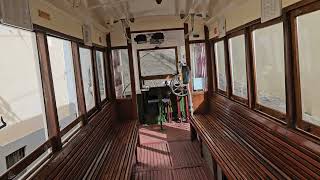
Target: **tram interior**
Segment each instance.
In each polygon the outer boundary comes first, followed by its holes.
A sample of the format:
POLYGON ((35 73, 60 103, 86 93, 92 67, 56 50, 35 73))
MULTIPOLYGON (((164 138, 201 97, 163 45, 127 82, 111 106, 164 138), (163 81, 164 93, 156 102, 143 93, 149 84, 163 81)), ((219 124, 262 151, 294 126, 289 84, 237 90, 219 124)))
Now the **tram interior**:
POLYGON ((320 36, 320 0, 0 0, 0 180, 19 179, 52 179, 169 180, 199 179, 203 180, 250 179, 320 179, 320 102, 318 77, 320 72, 319 50, 320 36))

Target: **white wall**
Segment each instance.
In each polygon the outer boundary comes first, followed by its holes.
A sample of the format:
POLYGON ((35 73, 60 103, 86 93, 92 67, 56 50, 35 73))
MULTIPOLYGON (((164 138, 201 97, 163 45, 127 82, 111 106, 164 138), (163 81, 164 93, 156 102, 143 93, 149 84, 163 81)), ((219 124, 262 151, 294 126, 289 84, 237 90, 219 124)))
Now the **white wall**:
MULTIPOLYGON (((260 8, 261 10, 261 0, 243 0, 243 2, 239 3, 235 6, 231 6, 226 8, 220 13, 213 17, 212 20, 209 25, 210 37, 210 38, 214 38, 213 27, 214 23, 218 21, 217 20, 220 16, 224 16, 226 19, 226 30, 228 31, 240 26, 257 19, 261 17, 260 8)), ((282 7, 286 7, 299 1, 301 0, 282 0, 282 7)))
MULTIPOLYGON (((59 9, 53 5, 44 0, 29 0, 29 4, 31 12, 32 22, 39 25, 64 33, 68 35, 76 37, 80 39, 83 39, 82 32, 82 26, 86 20, 82 20, 78 18, 76 18, 62 10, 59 9), (49 14, 50 16, 50 20, 49 20, 39 17, 38 12, 39 10, 43 11, 49 14)), ((106 32, 101 32, 103 31, 99 30, 94 26, 92 28, 92 39, 93 43, 101 45, 106 46, 106 32), (101 38, 101 42, 100 43, 99 38, 101 38)))

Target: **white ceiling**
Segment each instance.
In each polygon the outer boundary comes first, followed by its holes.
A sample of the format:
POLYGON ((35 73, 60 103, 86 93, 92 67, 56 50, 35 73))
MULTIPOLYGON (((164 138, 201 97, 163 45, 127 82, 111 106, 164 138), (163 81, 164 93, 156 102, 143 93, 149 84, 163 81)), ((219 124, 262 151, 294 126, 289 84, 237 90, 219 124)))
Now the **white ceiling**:
POLYGON ((181 13, 188 14, 190 10, 194 10, 198 14, 202 14, 207 15, 207 19, 220 12, 225 8, 248 0, 162 0, 162 3, 160 5, 156 3, 156 0, 46 0, 49 2, 67 11, 77 11, 77 12, 93 19, 101 25, 106 27, 107 23, 124 18, 136 18, 150 16, 177 16, 181 13), (74 9, 70 9, 71 6, 74 9))

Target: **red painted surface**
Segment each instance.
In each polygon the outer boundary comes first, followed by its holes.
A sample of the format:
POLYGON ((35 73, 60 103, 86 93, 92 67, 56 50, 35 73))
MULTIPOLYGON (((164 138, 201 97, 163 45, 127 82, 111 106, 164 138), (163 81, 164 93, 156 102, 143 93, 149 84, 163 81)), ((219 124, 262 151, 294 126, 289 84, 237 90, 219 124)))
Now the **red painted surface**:
POLYGON ((187 123, 166 123, 164 126, 165 131, 161 131, 159 125, 155 125, 146 127, 140 127, 139 133, 141 146, 140 144, 137 151, 138 161, 133 173, 133 179, 154 180, 195 180, 193 179, 203 180, 212 179, 212 175, 208 168, 207 164, 203 160, 200 155, 200 146, 198 142, 190 142, 190 125, 187 123))

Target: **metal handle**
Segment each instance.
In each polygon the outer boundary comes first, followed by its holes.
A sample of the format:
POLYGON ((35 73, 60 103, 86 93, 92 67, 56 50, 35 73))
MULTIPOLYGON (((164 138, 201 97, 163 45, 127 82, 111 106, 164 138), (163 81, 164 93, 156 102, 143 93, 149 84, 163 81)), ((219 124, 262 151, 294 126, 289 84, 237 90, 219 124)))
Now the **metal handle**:
POLYGON ((4 121, 2 116, 1 116, 0 120, 2 124, 0 127, 0 129, 1 129, 7 126, 7 123, 4 121))

